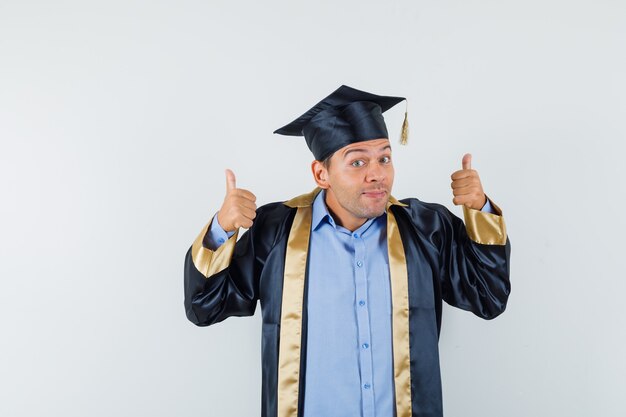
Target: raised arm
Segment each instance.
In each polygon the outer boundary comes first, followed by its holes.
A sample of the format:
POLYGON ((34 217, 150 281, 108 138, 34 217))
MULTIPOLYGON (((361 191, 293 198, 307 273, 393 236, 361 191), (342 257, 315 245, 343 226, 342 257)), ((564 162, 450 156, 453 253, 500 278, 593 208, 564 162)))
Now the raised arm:
POLYGON ((510 291, 509 271, 510 267, 510 246, 501 210, 485 196, 478 173, 471 168, 471 155, 467 154, 463 157, 462 169, 452 174, 452 188, 454 196, 453 202, 457 205, 463 205, 465 223, 447 210, 440 211, 445 235, 440 259, 442 268, 440 272, 443 299, 449 304, 470 311, 483 318, 490 319, 504 312, 510 291), (488 208, 490 212, 481 210, 488 208))
POLYGON ((249 191, 237 188, 234 174, 228 169, 226 175, 226 196, 218 213, 202 230, 186 254, 184 272, 185 309, 188 319, 197 325, 204 326, 219 322, 231 316, 245 316, 254 314, 258 297, 258 278, 261 267, 255 258, 254 239, 254 220, 256 216, 256 197, 249 191), (223 242, 209 237, 221 228, 230 237, 223 242), (238 227, 250 228, 237 242, 238 227), (217 220, 219 225, 212 224, 217 220))

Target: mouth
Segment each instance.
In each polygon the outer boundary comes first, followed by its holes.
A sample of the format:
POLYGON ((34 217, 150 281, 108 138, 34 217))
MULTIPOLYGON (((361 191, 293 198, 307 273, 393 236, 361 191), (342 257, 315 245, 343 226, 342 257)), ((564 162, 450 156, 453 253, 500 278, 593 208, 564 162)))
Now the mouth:
POLYGON ((366 191, 362 193, 365 197, 375 199, 379 199, 383 198, 387 196, 387 191, 383 190, 373 190, 369 191, 366 191))

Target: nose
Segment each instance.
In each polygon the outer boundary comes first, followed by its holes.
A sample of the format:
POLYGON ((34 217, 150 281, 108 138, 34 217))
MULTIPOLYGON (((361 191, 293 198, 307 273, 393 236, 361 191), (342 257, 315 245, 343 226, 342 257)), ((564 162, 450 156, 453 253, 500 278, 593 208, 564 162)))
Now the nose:
POLYGON ((385 172, 383 168, 380 164, 381 163, 371 163, 369 165, 366 177, 366 181, 369 182, 381 182, 385 177, 385 172))

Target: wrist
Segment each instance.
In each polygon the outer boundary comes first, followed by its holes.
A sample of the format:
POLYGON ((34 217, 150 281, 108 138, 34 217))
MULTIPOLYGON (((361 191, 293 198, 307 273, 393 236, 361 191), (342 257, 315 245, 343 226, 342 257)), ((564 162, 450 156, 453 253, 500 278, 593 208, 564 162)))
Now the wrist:
POLYGON ((226 223, 221 217, 222 210, 220 209, 217 214, 215 219, 216 219, 218 226, 220 226, 221 229, 228 233, 233 231, 226 223))
POLYGON ((483 194, 483 198, 481 199, 476 200, 472 203, 468 205, 468 208, 475 210, 481 211, 487 203, 488 200, 485 194, 483 194))
POLYGON ((485 206, 487 204, 488 200, 485 193, 484 195, 483 193, 483 197, 482 202, 477 209, 478 210, 482 210, 485 206))

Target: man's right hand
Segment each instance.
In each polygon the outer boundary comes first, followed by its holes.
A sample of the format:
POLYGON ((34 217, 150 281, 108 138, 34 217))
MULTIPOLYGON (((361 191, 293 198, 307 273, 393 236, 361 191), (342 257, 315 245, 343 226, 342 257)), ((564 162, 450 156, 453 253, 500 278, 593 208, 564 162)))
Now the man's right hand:
POLYGON ((256 216, 256 196, 249 191, 236 188, 236 179, 234 174, 230 169, 226 169, 226 195, 223 203, 217 215, 219 224, 226 232, 231 232, 236 230, 240 227, 249 228, 253 225, 253 220, 256 216))

